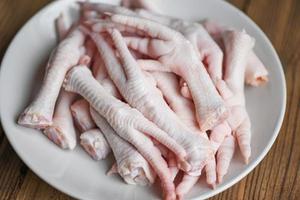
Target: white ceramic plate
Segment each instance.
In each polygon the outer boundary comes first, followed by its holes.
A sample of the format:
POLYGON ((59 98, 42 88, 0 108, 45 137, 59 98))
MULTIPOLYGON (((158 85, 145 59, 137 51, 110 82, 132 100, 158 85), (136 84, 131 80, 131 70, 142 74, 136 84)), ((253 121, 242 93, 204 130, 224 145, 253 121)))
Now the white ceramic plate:
MULTIPOLYGON (((28 21, 15 37, 8 49, 3 60, 1 68, 1 104, 1 120, 8 139, 17 153, 28 166, 39 176, 54 187, 74 197, 81 199, 157 199, 161 197, 160 191, 156 185, 150 188, 125 185, 118 176, 106 176, 105 174, 112 162, 112 159, 98 162, 93 161, 79 146, 73 151, 63 151, 53 144, 42 134, 38 131, 18 126, 16 120, 19 114, 30 102, 40 85, 47 58, 56 41, 53 20, 63 11, 69 13, 69 19, 74 18, 76 6, 73 0, 65 0, 63 1, 55 1, 44 8, 28 21)), ((252 124, 252 156, 249 165, 243 165, 241 156, 237 153, 223 182, 214 190, 209 189, 205 183, 198 183, 187 196, 188 199, 202 199, 210 197, 228 188, 240 180, 252 170, 264 157, 274 142, 281 126, 285 110, 286 96, 285 79, 279 58, 267 37, 251 20, 240 11, 224 1, 216 0, 151 0, 158 5, 163 13, 192 20, 199 20, 205 18, 210 18, 240 29, 245 28, 247 32, 256 39, 255 51, 265 64, 270 74, 268 84, 259 88, 246 88, 247 108, 249 112, 252 124)), ((117 3, 118 0, 103 0, 103 2, 117 3)))

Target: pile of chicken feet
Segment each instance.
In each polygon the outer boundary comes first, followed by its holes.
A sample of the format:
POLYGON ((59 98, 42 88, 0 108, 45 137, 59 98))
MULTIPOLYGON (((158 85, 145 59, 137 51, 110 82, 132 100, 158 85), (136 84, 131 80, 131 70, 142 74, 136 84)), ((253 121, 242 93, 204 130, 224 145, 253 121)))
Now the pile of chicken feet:
POLYGON ((134 10, 123 7, 100 3, 80 2, 80 18, 69 27, 65 25, 63 13, 55 21, 60 42, 50 55, 41 89, 35 98, 17 120, 20 125, 41 130, 52 141, 63 149, 74 149, 77 143, 76 132, 80 132, 80 143, 87 153, 95 160, 105 159, 112 150, 116 162, 108 173, 118 173, 128 184, 151 185, 158 175, 165 199, 182 199, 198 180, 201 174, 205 172, 207 183, 213 188, 220 183, 227 172, 235 151, 238 146, 246 164, 249 160, 251 152, 250 143, 251 137, 250 120, 245 107, 244 84, 259 86, 268 81, 268 71, 253 51, 254 39, 244 31, 234 30, 212 21, 206 21, 197 23, 161 15, 140 8, 134 10), (182 179, 175 187, 174 180, 180 170, 184 173, 182 179))

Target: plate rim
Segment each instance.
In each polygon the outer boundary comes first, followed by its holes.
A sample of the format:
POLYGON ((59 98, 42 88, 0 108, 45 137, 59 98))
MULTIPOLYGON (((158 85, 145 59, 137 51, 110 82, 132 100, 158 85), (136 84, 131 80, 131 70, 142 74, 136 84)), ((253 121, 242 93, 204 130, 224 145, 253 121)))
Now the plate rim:
MULTIPOLYGON (((286 85, 286 81, 284 73, 282 64, 276 51, 274 47, 269 39, 266 35, 254 21, 246 14, 235 6, 230 3, 226 1, 214 0, 209 1, 214 1, 230 8, 237 11, 239 15, 245 18, 248 24, 253 27, 258 34, 262 37, 271 53, 275 58, 275 62, 280 66, 279 71, 281 80, 282 79, 281 83, 283 88, 283 94, 281 97, 281 109, 272 136, 265 147, 259 155, 259 156, 255 158, 255 161, 250 164, 238 175, 226 184, 218 187, 209 193, 200 195, 198 197, 192 198, 192 200, 201 199, 206 199, 214 196, 224 191, 232 186, 241 180, 246 176, 265 158, 267 154, 270 150, 274 143, 279 133, 284 119, 286 108, 287 90, 286 85)), ((40 178, 48 184, 60 191, 74 198, 79 198, 83 196, 75 194, 64 187, 58 186, 55 181, 48 180, 46 176, 45 176, 27 160, 23 159, 22 154, 18 148, 16 144, 14 144, 13 140, 8 133, 9 128, 3 122, 2 116, 2 112, 0 109, 0 120, 5 134, 9 142, 13 149, 21 160, 40 178)), ((56 0, 47 4, 37 11, 33 16, 29 18, 26 22, 17 32, 13 38, 10 42, 8 47, 5 52, 0 65, 0 94, 2 94, 2 88, 4 84, 2 84, 3 64, 6 60, 8 55, 11 50, 16 39, 21 33, 31 20, 36 17, 42 13, 50 7, 55 6, 54 5, 62 2, 56 0)), ((73 0, 66 0, 70 2, 76 2, 73 0)), ((0 107, 2 104, 0 98, 0 107)))

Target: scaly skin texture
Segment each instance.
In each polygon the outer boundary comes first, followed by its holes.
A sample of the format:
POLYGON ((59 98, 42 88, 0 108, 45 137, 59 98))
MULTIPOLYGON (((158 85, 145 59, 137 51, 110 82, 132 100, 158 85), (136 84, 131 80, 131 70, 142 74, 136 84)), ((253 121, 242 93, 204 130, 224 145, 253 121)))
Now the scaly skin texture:
POLYGON ((202 62, 206 63, 208 72, 213 80, 215 81, 222 78, 222 66, 223 54, 220 48, 209 34, 204 28, 201 24, 183 20, 181 19, 166 16, 153 13, 146 10, 141 9, 136 11, 138 14, 140 16, 156 21, 172 28, 183 34, 184 37, 191 42, 194 47, 198 50, 200 58, 202 62))
MULTIPOLYGON (((117 136, 114 130, 108 128, 108 133, 106 130, 105 134, 108 134, 113 131, 114 134, 107 135, 107 137, 112 144, 114 149, 114 155, 117 163, 113 164, 112 169, 108 173, 108 175, 114 173, 119 173, 127 183, 131 184, 148 185, 153 183, 155 179, 155 174, 151 168, 148 163, 132 145, 123 139, 117 136)), ((99 55, 97 55, 93 68, 93 74, 96 79, 103 87, 105 89, 115 97, 121 100, 121 96, 118 91, 116 87, 108 75, 103 62, 99 55)), ((108 125, 106 121, 103 120, 99 121, 98 125, 101 130, 103 129, 105 130, 108 125)))
POLYGON ((83 44, 84 40, 84 36, 80 31, 76 29, 67 36, 58 46, 49 60, 42 86, 39 92, 33 101, 25 110, 20 116, 18 120, 18 124, 25 126, 38 129, 47 127, 47 126, 51 125, 55 104, 59 94, 60 89, 64 79, 66 73, 70 68, 78 63, 81 55, 80 48, 83 44))
POLYGON ((217 165, 218 183, 222 182, 223 177, 227 172, 235 150, 235 137, 238 142, 245 161, 247 164, 251 153, 250 142, 251 134, 249 117, 245 108, 244 87, 244 77, 247 58, 254 44, 253 39, 243 32, 232 31, 228 31, 221 37, 224 42, 225 56, 225 76, 224 78, 226 82, 220 80, 216 85, 220 93, 224 99, 227 105, 230 109, 230 114, 227 120, 228 124, 233 131, 234 137, 230 135, 225 138, 218 151, 217 156, 217 165))
POLYGON ((83 99, 79 99, 73 103, 70 109, 74 120, 76 125, 80 132, 80 143, 86 152, 95 160, 99 160, 103 159, 109 154, 110 150, 110 148, 105 139, 103 138, 102 133, 99 129, 96 129, 96 125, 93 120, 90 114, 90 107, 89 103, 85 100, 83 99))
POLYGON ((53 119, 53 123, 49 126, 44 129, 43 131, 46 136, 52 141, 60 147, 64 149, 74 149, 76 145, 77 141, 76 140, 76 133, 73 122, 72 115, 70 109, 70 105, 72 104, 76 97, 76 95, 72 93, 67 92, 62 89, 58 98, 53 119))
POLYGON ((93 74, 96 80, 111 94, 115 97, 120 100, 122 100, 122 97, 117 88, 107 73, 104 63, 100 56, 98 52, 97 53, 94 64, 92 68, 93 74))
MULTIPOLYGON (((246 68, 247 60, 251 54, 251 51, 254 45, 254 41, 249 35, 244 32, 234 31, 225 31, 222 35, 222 40, 224 44, 225 56, 225 71, 224 78, 225 82, 220 79, 216 84, 217 89, 225 101, 227 106, 231 110, 228 119, 226 120, 228 124, 233 131, 234 135, 238 142, 241 151, 244 158, 245 163, 248 163, 251 152, 250 144, 251 140, 251 125, 249 117, 245 107, 244 87, 245 73, 246 68)), ((190 97, 188 90, 180 90, 187 92, 183 95, 186 97, 190 97)))
POLYGON ((67 91, 71 91, 79 94, 84 97, 97 112, 106 119, 109 124, 116 132, 121 137, 133 145, 149 163, 160 178, 165 197, 165 199, 175 199, 175 190, 167 164, 161 156, 159 151, 157 150, 152 141, 148 136, 153 138, 167 147, 176 154, 181 162, 185 161, 186 154, 185 150, 164 132, 158 128, 155 124, 148 120, 137 110, 130 107, 129 105, 122 102, 111 95, 94 79, 90 71, 85 66, 78 66, 70 70, 66 77, 64 87, 67 91))
POLYGON ((225 138, 219 149, 217 153, 217 170, 218 182, 221 183, 223 179, 229 168, 230 163, 233 157, 235 149, 235 138, 231 135, 225 138))
MULTIPOLYGON (((77 143, 76 138, 76 133, 73 122, 72 116, 70 110, 70 106, 75 99, 76 95, 65 91, 61 89, 58 99, 56 103, 54 115, 52 124, 43 130, 44 134, 52 141, 60 147, 64 149, 74 149, 77 143)), ((64 15, 60 13, 60 16, 56 19, 55 23, 59 41, 63 40, 67 34, 68 30, 64 22, 64 15)))
POLYGON ((187 154, 186 158, 191 168, 187 169, 179 163, 179 167, 191 175, 198 175, 206 163, 209 156, 212 152, 210 148, 209 141, 190 131, 179 119, 172 111, 165 102, 162 96, 155 87, 156 86, 150 84, 142 71, 130 53, 119 31, 115 29, 111 32, 112 39, 117 52, 120 55, 119 62, 112 49, 108 43, 103 38, 97 34, 92 33, 91 36, 97 45, 106 67, 108 73, 124 98, 129 104, 143 113, 145 117, 152 121, 156 124, 186 150, 187 154))
POLYGON ((77 128, 79 129, 80 133, 82 133, 91 129, 97 128, 96 127, 96 125, 92 119, 90 115, 90 111, 89 109, 90 105, 89 104, 86 100, 82 99, 80 99, 76 101, 70 107, 73 118, 77 128))
POLYGON ((111 149, 104 136, 100 129, 91 129, 87 131, 86 131, 80 135, 80 143, 88 154, 95 160, 101 160, 106 158, 111 151, 111 149))
MULTIPOLYGON (((264 84, 268 81, 268 72, 266 68, 262 62, 254 52, 255 51, 251 50, 247 59, 245 74, 245 83, 250 85, 253 86, 260 86, 264 84)), ((224 42, 222 38, 222 32, 223 34, 226 30, 230 30, 231 29, 222 26, 216 22, 214 21, 206 20, 202 23, 205 28, 213 38, 218 45, 224 50, 225 49, 224 44, 224 42)), ((184 81, 181 81, 181 89, 182 95, 186 97, 187 98, 191 98, 191 94, 189 92, 187 85, 184 81)))
POLYGON ((246 65, 246 61, 250 52, 254 45, 254 40, 248 35, 244 32, 232 31, 227 31, 222 35, 223 39, 225 48, 225 74, 224 79, 226 83, 220 82, 222 86, 218 86, 219 91, 224 98, 228 107, 230 107, 230 115, 227 121, 232 129, 237 140, 242 154, 246 163, 248 163, 249 158, 251 154, 250 141, 251 143, 251 130, 249 117, 245 107, 244 84, 245 71, 246 65), (231 96, 229 91, 233 94, 231 96))
POLYGON ((167 159, 168 165, 171 175, 173 182, 174 180, 177 175, 179 171, 178 167, 177 166, 176 156, 171 152, 169 151, 167 155, 167 159))
POLYGON ((179 200, 183 200, 183 196, 188 193, 191 189, 197 182, 199 178, 199 177, 192 176, 188 175, 184 175, 182 180, 181 182, 176 188, 177 199, 179 200))
MULTIPOLYGON (((146 69, 165 71, 171 71, 181 76, 187 83, 192 92, 192 96, 196 106, 197 119, 200 125, 201 130, 205 131, 209 129, 225 119, 227 116, 227 111, 223 101, 217 92, 205 68, 200 60, 197 52, 189 41, 185 39, 183 35, 165 26, 147 19, 122 15, 113 15, 111 19, 116 25, 117 28, 129 32, 138 32, 148 36, 147 38, 141 38, 133 36, 126 37, 125 39, 129 47, 156 60, 139 60, 139 65, 146 69)), ((93 26, 93 31, 101 31, 104 25, 100 23, 93 26)))
POLYGON ((91 114, 97 125, 103 132, 108 142, 112 149, 116 162, 117 171, 122 178, 123 178, 125 182, 129 184, 148 185, 153 183, 155 179, 155 174, 151 167, 142 155, 129 143, 121 138, 113 129, 104 118, 99 115, 92 107, 91 109, 91 114))
MULTIPOLYGON (((261 60, 258 57, 254 52, 252 49, 247 60, 245 74, 245 83, 254 86, 259 86, 266 83, 268 80, 268 72, 261 60)), ((229 28, 224 27, 216 22, 214 21, 207 20, 202 24, 205 28, 220 46, 224 46, 222 39, 222 36, 221 36, 224 31, 229 30, 229 28)))
MULTIPOLYGON (((208 138, 207 133, 201 132, 197 123, 195 115, 195 111, 194 106, 192 101, 181 96, 179 89, 179 84, 178 79, 175 74, 170 73, 156 72, 151 72, 152 76, 155 77, 156 82, 158 87, 171 108, 188 127, 193 130, 193 132, 198 134, 203 137, 208 138)), ((185 174, 181 182, 176 188, 176 193, 179 198, 181 198, 190 191, 190 190, 200 177, 198 176, 191 177, 187 174, 185 174)), ((212 156, 205 167, 207 183, 214 188, 216 183, 216 167, 215 158, 212 156)))

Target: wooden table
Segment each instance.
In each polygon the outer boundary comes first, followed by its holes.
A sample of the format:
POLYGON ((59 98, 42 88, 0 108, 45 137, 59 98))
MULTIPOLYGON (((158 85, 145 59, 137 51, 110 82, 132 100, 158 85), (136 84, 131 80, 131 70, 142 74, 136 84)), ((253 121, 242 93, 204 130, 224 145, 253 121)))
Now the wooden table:
MULTIPOLYGON (((246 177, 229 189, 211 199, 300 199, 300 49, 300 0, 230 0, 233 4, 246 13, 258 24, 271 40, 280 56, 284 69, 287 82, 287 95, 288 95, 285 119, 279 135, 271 150, 260 164, 246 177)), ((38 199, 71 199, 71 198, 55 189, 36 176, 20 159, 16 154, 8 142, 0 125, 0 199, 20 199, 29 200, 38 199)), ((0 0, 0 58, 4 56, 5 51, 13 37, 20 27, 36 12, 50 1, 48 0, 0 0)))

